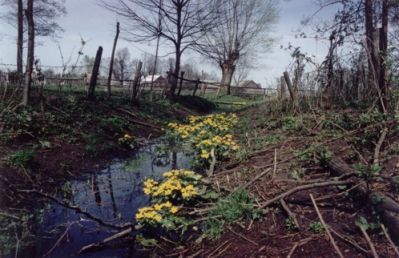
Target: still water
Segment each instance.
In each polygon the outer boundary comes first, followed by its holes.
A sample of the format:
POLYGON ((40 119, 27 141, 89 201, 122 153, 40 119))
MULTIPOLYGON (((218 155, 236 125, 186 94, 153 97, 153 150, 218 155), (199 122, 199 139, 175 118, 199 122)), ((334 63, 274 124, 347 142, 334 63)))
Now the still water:
MULTIPOLYGON (((142 182, 147 178, 160 178, 165 171, 175 168, 190 169, 190 157, 182 152, 169 152, 171 148, 158 140, 135 151, 131 157, 123 160, 116 159, 107 167, 100 171, 89 171, 79 179, 70 181, 60 187, 58 199, 64 199, 86 211, 107 222, 117 224, 122 224, 127 222, 134 223, 134 215, 139 208, 147 205, 149 200, 142 191, 142 182)), ((99 225, 95 222, 88 219, 83 215, 51 202, 40 209, 31 210, 35 215, 35 221, 30 229, 30 233, 35 236, 28 247, 20 248, 18 257, 55 257, 59 258, 70 257, 134 257, 138 255, 133 249, 131 242, 124 245, 117 245, 94 253, 76 254, 83 246, 100 241, 118 232, 117 230, 99 225), (60 236, 64 236, 58 245, 54 247, 60 236)), ((14 253, 6 257, 14 257, 14 253)))

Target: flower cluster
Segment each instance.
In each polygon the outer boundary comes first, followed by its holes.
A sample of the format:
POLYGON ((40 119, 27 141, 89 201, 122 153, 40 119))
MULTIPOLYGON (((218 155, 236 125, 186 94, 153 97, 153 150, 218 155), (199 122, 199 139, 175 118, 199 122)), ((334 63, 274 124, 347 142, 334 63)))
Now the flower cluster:
POLYGON ((118 143, 123 146, 125 146, 133 149, 135 146, 135 138, 132 136, 128 134, 125 134, 124 136, 118 139, 118 143))
POLYGON ((158 222, 159 222, 162 220, 162 216, 152 207, 144 207, 140 209, 139 210, 136 214, 136 220, 152 220, 158 222))
POLYGON ((222 113, 218 114, 203 116, 189 116, 187 124, 168 123, 168 133, 178 139, 189 142, 194 150, 197 154, 196 158, 198 163, 206 165, 209 164, 213 157, 217 159, 229 156, 233 152, 239 150, 239 145, 234 140, 230 132, 238 120, 236 114, 227 114, 222 113))
POLYGON ((147 179, 144 183, 144 190, 145 194, 154 197, 170 197, 175 199, 180 198, 187 200, 197 195, 198 193, 196 186, 201 178, 201 176, 196 174, 192 171, 186 170, 171 170, 163 174, 164 180, 160 183, 159 183, 152 179, 147 179))
POLYGON ((199 189, 202 177, 192 171, 186 170, 172 170, 164 173, 163 175, 164 179, 160 182, 158 182, 153 179, 149 179, 145 180, 143 190, 145 194, 151 197, 152 206, 141 208, 136 214, 136 220, 142 224, 162 224, 165 219, 178 213, 182 207, 188 202, 199 195, 199 189))

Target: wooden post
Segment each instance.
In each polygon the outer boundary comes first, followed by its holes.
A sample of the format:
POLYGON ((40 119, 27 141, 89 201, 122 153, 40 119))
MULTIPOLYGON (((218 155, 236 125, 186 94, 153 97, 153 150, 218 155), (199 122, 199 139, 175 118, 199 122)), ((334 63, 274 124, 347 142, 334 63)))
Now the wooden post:
POLYGON ((297 102, 297 98, 295 89, 294 89, 290 78, 288 72, 284 72, 284 78, 290 94, 291 100, 293 103, 295 108, 296 108, 298 104, 297 102))
POLYGON ((134 78, 133 83, 132 90, 131 101, 135 100, 137 96, 139 83, 140 82, 141 72, 142 66, 143 64, 140 60, 139 62, 136 69, 134 78))
POLYGON ((179 88, 178 93, 177 95, 180 96, 182 88, 184 77, 185 72, 183 71, 181 71, 181 75, 179 88))
POLYGON ((196 93, 198 89, 200 83, 200 79, 198 78, 195 84, 195 87, 193 92, 193 96, 196 96, 196 93))
POLYGON ((284 100, 286 96, 286 85, 284 77, 285 76, 281 76, 280 79, 280 91, 279 98, 280 100, 284 100))
POLYGON ((109 72, 108 77, 107 85, 108 91, 108 98, 112 97, 111 96, 111 83, 113 68, 115 52, 120 32, 120 24, 121 23, 117 22, 116 27, 116 33, 113 46, 110 62, 109 72))
POLYGON ((87 97, 89 100, 93 100, 95 98, 94 94, 95 92, 95 88, 97 83, 97 79, 99 74, 99 68, 100 66, 103 49, 101 46, 98 49, 95 60, 91 76, 90 81, 87 97))
POLYGON ((200 95, 203 96, 205 95, 206 89, 206 83, 204 82, 202 82, 201 86, 201 90, 200 95))

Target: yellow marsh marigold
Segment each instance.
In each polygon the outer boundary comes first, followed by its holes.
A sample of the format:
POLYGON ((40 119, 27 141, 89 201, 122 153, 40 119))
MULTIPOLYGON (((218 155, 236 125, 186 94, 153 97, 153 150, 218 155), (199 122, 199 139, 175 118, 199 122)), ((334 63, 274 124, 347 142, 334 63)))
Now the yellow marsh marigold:
POLYGON ((146 179, 148 180, 144 181, 144 189, 143 189, 145 194, 148 195, 149 195, 154 192, 158 189, 158 182, 152 179, 146 179))
POLYGON ((158 222, 162 221, 162 217, 154 208, 150 207, 144 207, 140 209, 139 210, 136 214, 136 219, 137 221, 144 220, 152 220, 158 222))
POLYGON ((190 184, 191 185, 188 185, 182 189, 181 190, 182 195, 183 199, 189 199, 194 196, 198 195, 197 188, 190 184))

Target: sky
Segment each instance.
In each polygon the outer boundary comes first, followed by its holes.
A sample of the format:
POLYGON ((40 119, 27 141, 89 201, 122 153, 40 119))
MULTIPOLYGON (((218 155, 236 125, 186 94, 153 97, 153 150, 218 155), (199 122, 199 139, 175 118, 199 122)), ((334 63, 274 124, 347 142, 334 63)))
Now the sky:
MULTIPOLYGON (((314 55, 319 62, 327 55, 327 42, 320 40, 295 38, 299 30, 309 33, 313 31, 311 27, 301 27, 301 21, 315 12, 318 8, 314 0, 278 0, 279 18, 273 29, 272 34, 275 40, 271 50, 257 55, 256 68, 250 72, 248 78, 253 80, 265 87, 271 87, 276 80, 288 67, 292 60, 288 51, 280 48, 285 47, 290 43, 295 46, 299 46, 303 52, 314 55)), ((60 45, 65 58, 72 56, 75 61, 80 45, 81 34, 88 41, 83 52, 89 56, 95 56, 98 46, 102 46, 104 50, 103 56, 110 56, 115 32, 115 24, 118 19, 116 15, 98 5, 99 0, 66 0, 67 16, 59 18, 59 23, 64 29, 57 40, 60 45)), ((1 64, 15 64, 16 54, 16 30, 2 20, 0 24, 0 69, 5 66, 1 64)), ((49 38, 39 38, 35 56, 41 60, 42 65, 58 66, 62 64, 57 42, 49 38)), ((117 48, 128 47, 133 58, 141 58, 144 52, 155 54, 155 41, 141 44, 120 40, 117 48)), ((198 68, 205 71, 221 73, 217 68, 194 52, 185 52, 182 62, 195 62, 198 68)), ((331 8, 319 13, 320 18, 330 17, 335 10, 331 8)), ((164 56, 174 51, 164 46, 160 50, 160 56, 164 56)), ((6 8, 0 6, 0 13, 4 13, 6 8)))

